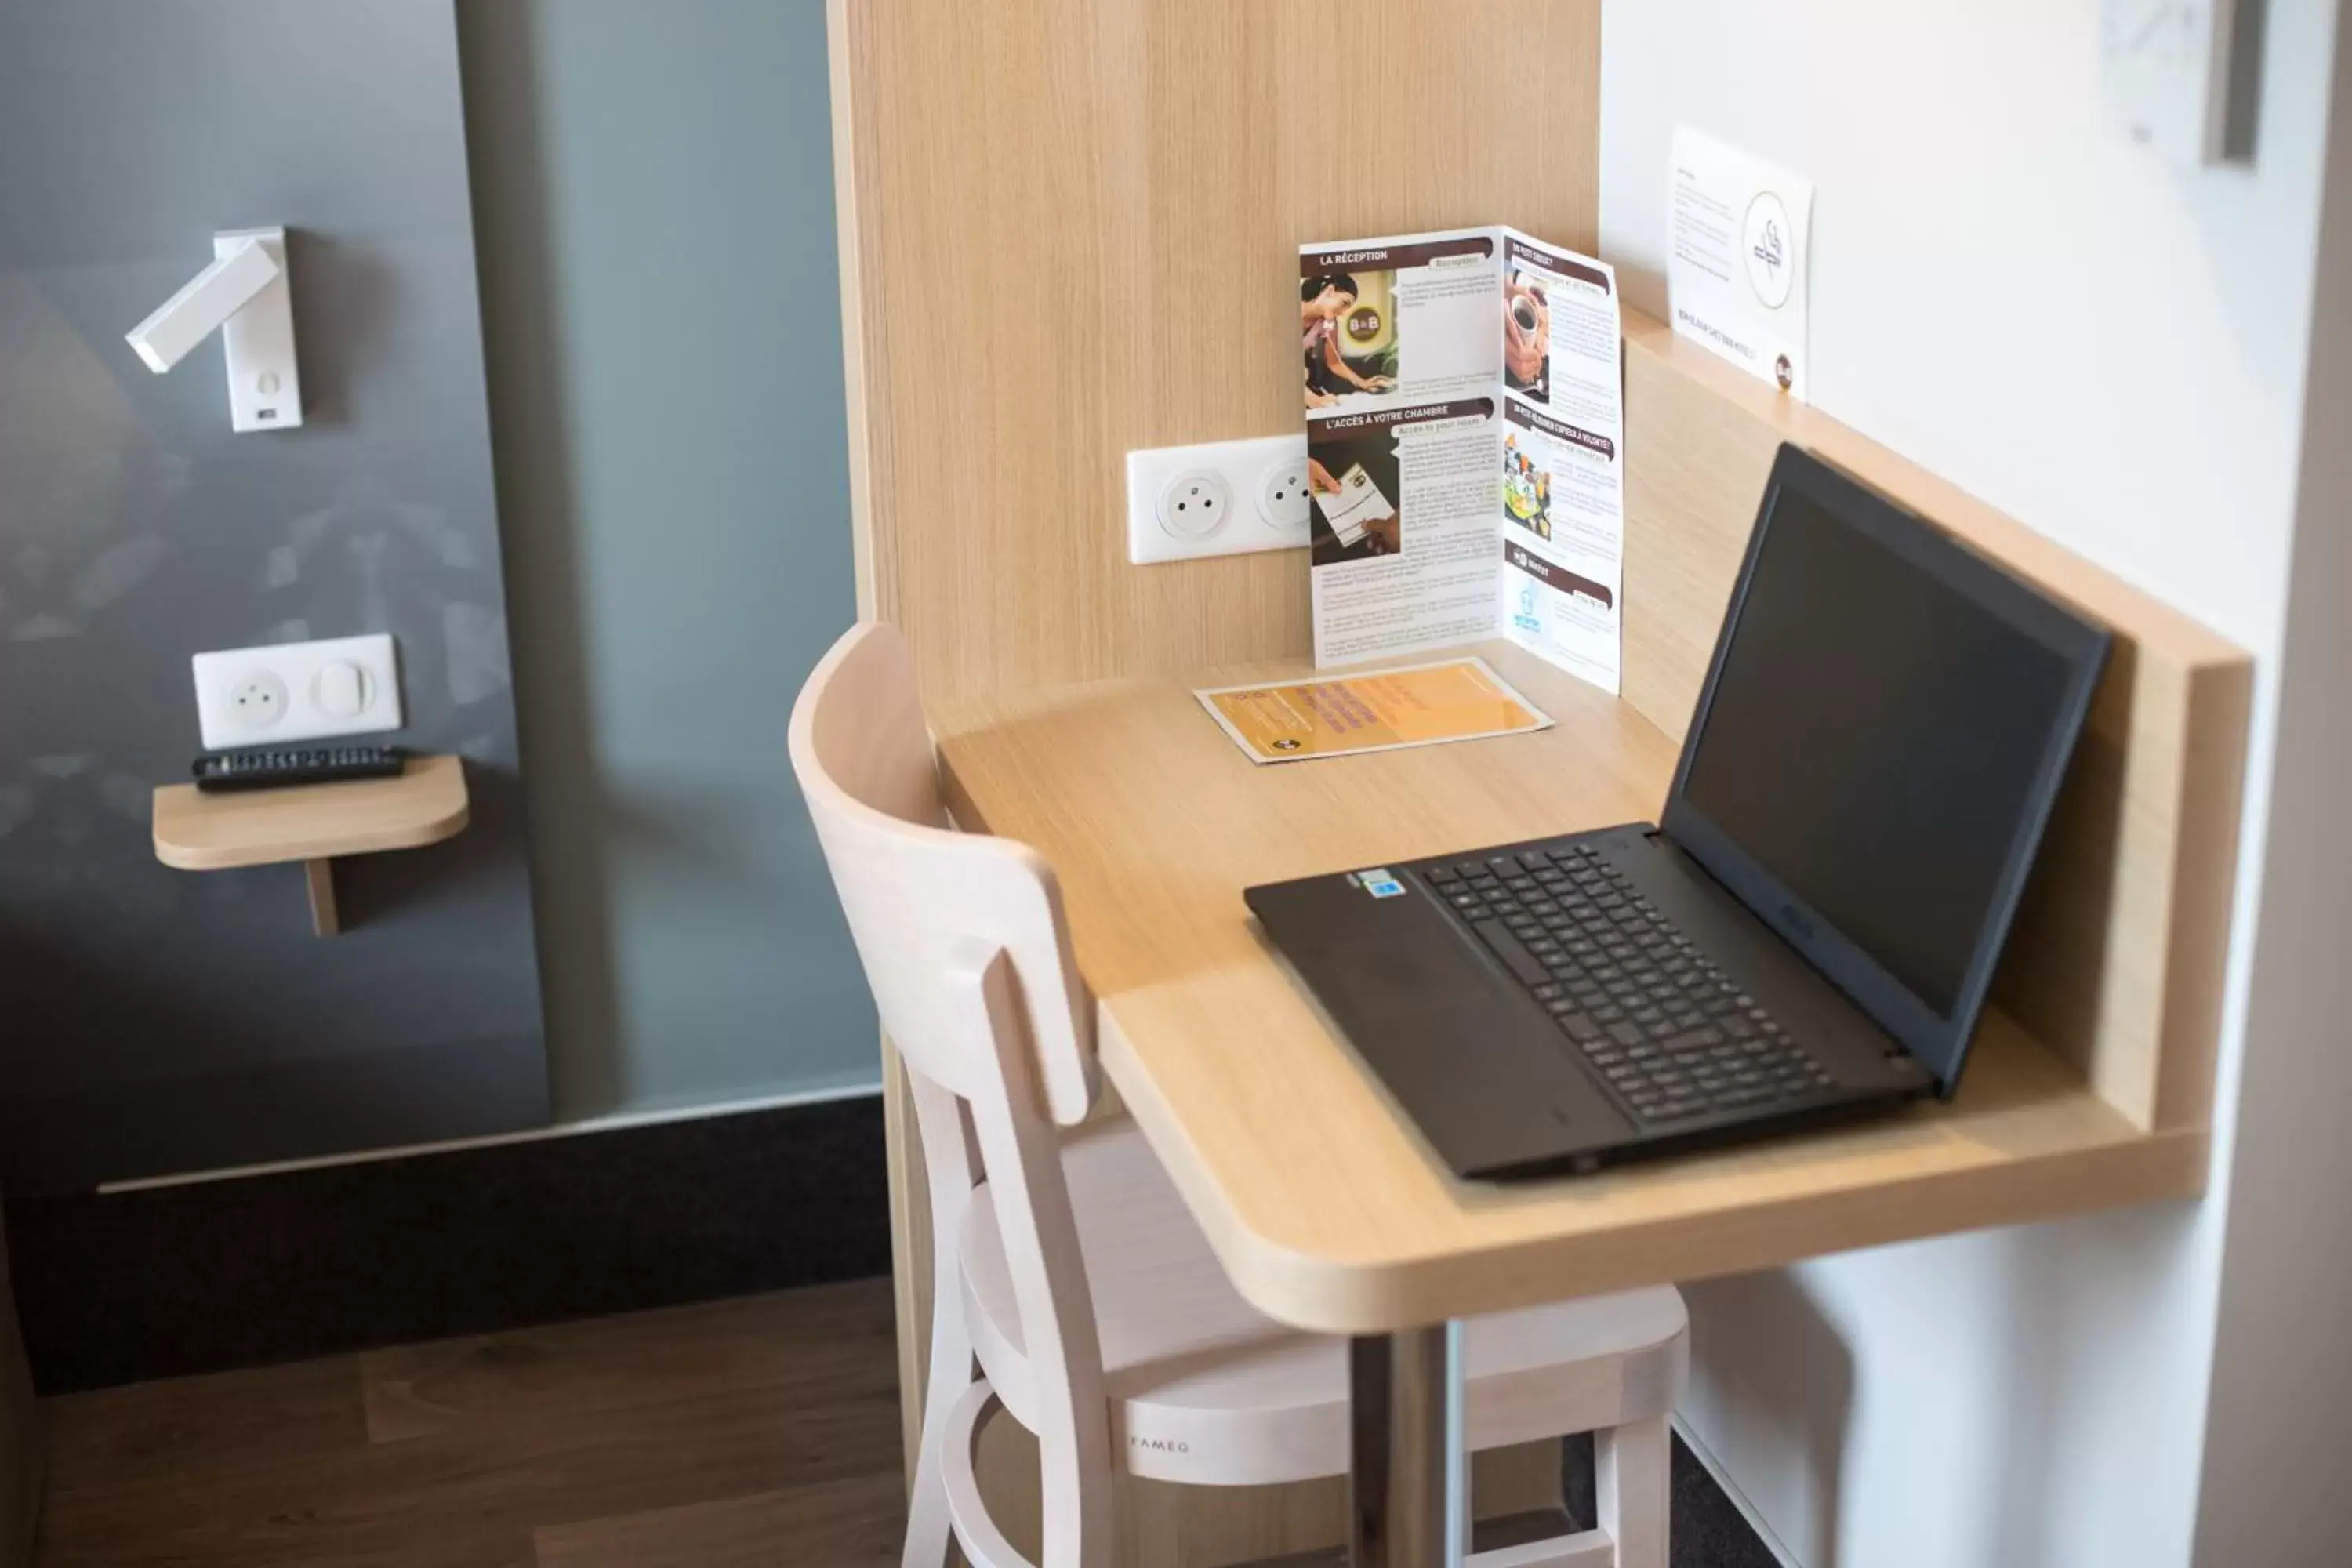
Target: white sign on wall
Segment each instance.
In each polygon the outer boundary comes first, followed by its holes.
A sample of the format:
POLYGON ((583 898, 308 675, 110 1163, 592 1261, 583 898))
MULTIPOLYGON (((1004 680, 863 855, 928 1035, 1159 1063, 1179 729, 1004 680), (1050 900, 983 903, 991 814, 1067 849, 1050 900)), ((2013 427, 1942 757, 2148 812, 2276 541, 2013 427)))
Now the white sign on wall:
POLYGON ((2241 103, 2233 89, 2250 96, 2251 84, 2238 82, 2240 24, 2256 0, 2101 0, 2101 51, 2103 94, 2131 136, 2184 169, 2251 155, 2250 102, 2241 103))
POLYGON ((1673 144, 1670 197, 1669 301, 1673 328, 1801 399, 1808 398, 1808 270, 1813 185, 1688 127, 1681 127, 1673 144))

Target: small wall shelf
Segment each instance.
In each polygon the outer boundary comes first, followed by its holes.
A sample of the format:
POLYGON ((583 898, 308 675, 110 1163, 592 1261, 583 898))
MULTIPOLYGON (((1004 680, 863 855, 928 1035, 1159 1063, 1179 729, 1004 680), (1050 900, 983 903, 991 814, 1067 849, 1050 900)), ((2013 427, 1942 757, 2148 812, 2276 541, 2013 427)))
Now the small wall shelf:
POLYGON ((206 795, 191 784, 159 786, 153 795, 153 841, 158 860, 183 870, 204 871, 290 862, 303 863, 314 931, 323 937, 340 931, 331 866, 337 858, 422 847, 451 838, 469 821, 468 795, 461 759, 452 755, 412 757, 401 776, 269 790, 206 795))

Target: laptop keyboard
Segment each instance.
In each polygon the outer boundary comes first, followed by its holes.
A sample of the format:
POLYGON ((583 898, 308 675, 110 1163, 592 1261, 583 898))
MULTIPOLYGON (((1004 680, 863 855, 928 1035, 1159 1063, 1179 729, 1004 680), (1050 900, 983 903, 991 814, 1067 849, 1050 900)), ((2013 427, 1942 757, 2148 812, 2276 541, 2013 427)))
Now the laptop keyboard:
POLYGON ((1558 849, 1515 852, 1421 869, 1421 874, 1549 1012, 1568 1040, 1639 1121, 1659 1124, 1815 1099, 1836 1081, 1749 995, 1743 993, 1593 849, 1573 845, 1558 849))

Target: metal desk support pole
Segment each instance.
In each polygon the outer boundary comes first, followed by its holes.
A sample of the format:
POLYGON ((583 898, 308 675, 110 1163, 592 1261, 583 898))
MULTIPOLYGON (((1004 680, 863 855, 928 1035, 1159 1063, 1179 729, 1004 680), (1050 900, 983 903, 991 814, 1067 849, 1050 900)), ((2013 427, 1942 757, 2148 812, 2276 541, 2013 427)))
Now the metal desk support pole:
POLYGON ((1445 1534, 1448 1547, 1447 1568, 1463 1568, 1471 1553, 1473 1523, 1465 1413, 1466 1393, 1465 1327, 1460 1320, 1452 1320, 1444 1325, 1445 1347, 1444 1388, 1445 1392, 1444 1471, 1445 1534))
POLYGON ((333 862, 331 858, 307 859, 304 864, 307 892, 315 934, 321 936, 333 936, 340 932, 340 920, 333 878, 333 862))
POLYGON ((1349 1560, 1354 1568, 1451 1568, 1462 1560, 1461 1504, 1450 1494, 1449 1480, 1458 1480, 1461 1471, 1448 1435, 1458 1430, 1459 1368, 1453 1353, 1460 1337, 1447 1325, 1350 1340, 1351 1462, 1349 1560))

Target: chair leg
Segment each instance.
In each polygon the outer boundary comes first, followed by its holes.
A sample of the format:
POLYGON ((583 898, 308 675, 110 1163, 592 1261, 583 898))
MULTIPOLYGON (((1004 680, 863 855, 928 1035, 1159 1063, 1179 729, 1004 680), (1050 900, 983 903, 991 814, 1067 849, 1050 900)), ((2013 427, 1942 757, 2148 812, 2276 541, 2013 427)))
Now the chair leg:
POLYGON ((939 1290, 934 1309, 929 1380, 916 1470, 910 1489, 908 1523, 901 1568, 946 1568, 950 1562, 952 1526, 943 1468, 942 1449, 953 1408, 975 1380, 973 1357, 962 1318, 959 1282, 950 1279, 939 1290))
POLYGON ((1595 1441, 1595 1488, 1599 1528, 1615 1543, 1615 1568, 1668 1568, 1671 1445, 1666 1419, 1661 1415, 1598 1433, 1595 1441))
MULTIPOLYGON (((990 1513, 972 1466, 981 1428, 1002 1408, 985 1379, 974 1382, 947 1414, 941 1449, 943 1484, 957 1542, 971 1568, 1037 1568, 1004 1537, 990 1513)), ((1107 1563, 1107 1554, 1098 1551, 1087 1563, 1107 1563)))

